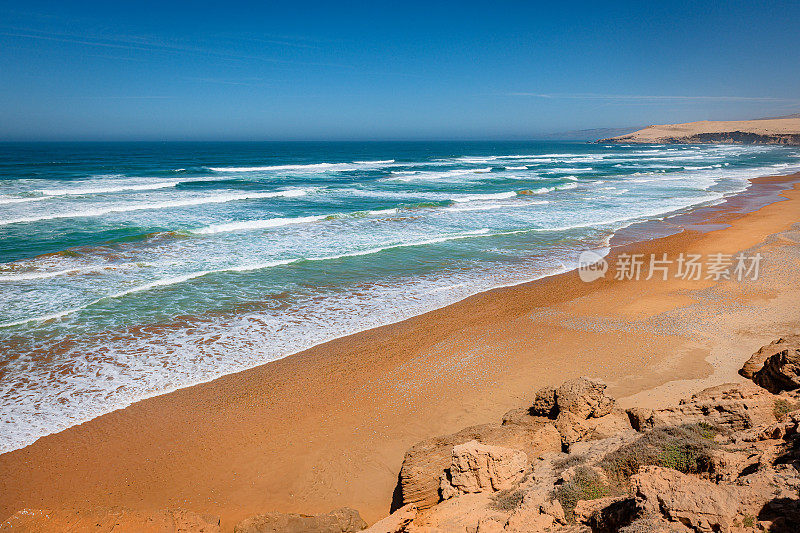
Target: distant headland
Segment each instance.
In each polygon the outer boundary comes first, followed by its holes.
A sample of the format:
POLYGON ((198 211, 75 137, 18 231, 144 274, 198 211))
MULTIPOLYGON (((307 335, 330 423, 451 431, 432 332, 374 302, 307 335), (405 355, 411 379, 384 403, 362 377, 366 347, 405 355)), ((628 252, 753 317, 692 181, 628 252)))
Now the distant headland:
POLYGON ((678 124, 652 125, 632 133, 598 140, 597 143, 659 143, 682 144, 710 143, 751 144, 779 144, 800 146, 800 113, 779 117, 739 121, 702 121, 678 124))

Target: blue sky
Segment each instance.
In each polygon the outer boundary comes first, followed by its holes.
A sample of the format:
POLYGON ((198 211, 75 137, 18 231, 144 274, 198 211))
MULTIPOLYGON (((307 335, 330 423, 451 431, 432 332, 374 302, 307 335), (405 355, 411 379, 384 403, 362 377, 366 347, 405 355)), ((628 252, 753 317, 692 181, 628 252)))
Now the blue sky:
POLYGON ((732 119, 779 115, 800 111, 800 2, 432 2, 128 2, 0 1, 0 140, 110 139, 263 140, 296 139, 458 139, 532 138, 545 133, 587 128, 631 126, 706 119, 732 119))

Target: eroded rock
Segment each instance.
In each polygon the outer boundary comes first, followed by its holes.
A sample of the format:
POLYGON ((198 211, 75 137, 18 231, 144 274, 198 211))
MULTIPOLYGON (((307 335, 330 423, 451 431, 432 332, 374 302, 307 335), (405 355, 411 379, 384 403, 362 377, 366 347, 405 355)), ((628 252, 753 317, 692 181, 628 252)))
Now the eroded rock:
POLYGON ((577 378, 565 382, 554 391, 554 398, 559 414, 568 411, 583 419, 602 417, 612 411, 615 400, 605 394, 606 385, 600 381, 583 378, 577 378))
POLYGON ((526 424, 488 424, 467 428, 457 433, 425 440, 412 447, 406 454, 400 472, 400 489, 402 505, 414 504, 421 510, 440 502, 440 481, 442 474, 451 466, 453 447, 474 440, 486 445, 499 446, 521 451, 530 459, 537 457, 543 453, 561 451, 561 437, 552 422, 540 417, 529 417, 536 420, 526 424))
POLYGON ((630 524, 636 513, 636 501, 626 496, 611 496, 592 500, 579 500, 574 510, 575 520, 590 527, 593 533, 614 533, 624 526, 630 524))
POLYGON ((557 414, 557 408, 555 396, 556 387, 548 387, 540 388, 536 393, 536 397, 530 410, 530 414, 551 418, 555 418, 557 414))
POLYGON ((410 504, 399 509, 393 513, 377 522, 361 533, 400 533, 404 532, 406 528, 417 516, 417 510, 414 505, 410 504))
POLYGON ((567 523, 562 506, 558 501, 545 497, 541 492, 531 491, 526 493, 521 504, 511 515, 506 523, 504 531, 511 533, 517 533, 543 531, 556 525, 567 523))
POLYGON ((726 531, 730 530, 739 511, 740 494, 736 487, 729 485, 722 487, 702 479, 683 474, 675 470, 656 466, 644 466, 631 478, 631 482, 639 511, 645 514, 661 514, 668 520, 682 523, 697 531, 703 532, 726 531))
POLYGON ((778 393, 782 391, 788 391, 800 388, 800 343, 793 343, 766 359, 762 368, 753 375, 753 382, 773 393, 778 393))
POLYGON ((464 444, 453 447, 451 467, 442 475, 440 486, 442 500, 468 493, 485 492, 495 492, 508 489, 518 484, 522 479, 529 465, 528 459, 524 452, 505 447, 485 445, 473 440, 464 444))
POLYGON ((761 348, 754 354, 747 361, 739 371, 739 374, 748 379, 752 379, 755 373, 762 369, 766 360, 772 356, 784 350, 793 346, 797 347, 800 346, 800 336, 794 335, 780 338, 761 348))
POLYGON ((653 410, 634 408, 627 411, 632 426, 641 431, 658 426, 668 426, 703 422, 736 431, 775 422, 774 407, 775 397, 763 388, 747 383, 729 383, 705 389, 687 399, 681 400, 678 406, 663 409, 653 410))

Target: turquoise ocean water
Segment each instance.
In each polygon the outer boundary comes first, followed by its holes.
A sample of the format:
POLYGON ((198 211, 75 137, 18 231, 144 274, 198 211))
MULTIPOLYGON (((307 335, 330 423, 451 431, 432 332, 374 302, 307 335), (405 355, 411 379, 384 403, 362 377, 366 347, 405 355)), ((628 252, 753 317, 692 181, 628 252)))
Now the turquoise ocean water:
POLYGON ((234 143, 0 144, 0 452, 22 447, 38 438, 147 397, 254 366, 343 335, 412 316, 493 287, 526 281, 571 268, 579 250, 604 247, 614 232, 630 224, 714 203, 745 188, 750 177, 800 170, 800 149, 774 146, 641 146, 546 142, 484 142, 354 143, 234 143))

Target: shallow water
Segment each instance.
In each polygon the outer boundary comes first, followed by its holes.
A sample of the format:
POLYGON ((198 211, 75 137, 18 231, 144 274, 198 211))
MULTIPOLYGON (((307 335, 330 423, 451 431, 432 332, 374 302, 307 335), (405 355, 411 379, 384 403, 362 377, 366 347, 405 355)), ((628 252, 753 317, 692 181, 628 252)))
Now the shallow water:
POLYGON ((572 267, 578 250, 603 247, 621 227, 714 203, 745 188, 750 177, 800 170, 800 149, 775 146, 620 146, 575 143, 474 142, 470 143, 240 143, 0 144, 0 452, 18 448, 38 438, 143 398, 261 364, 339 336, 406 318, 496 286, 529 280, 572 267))

